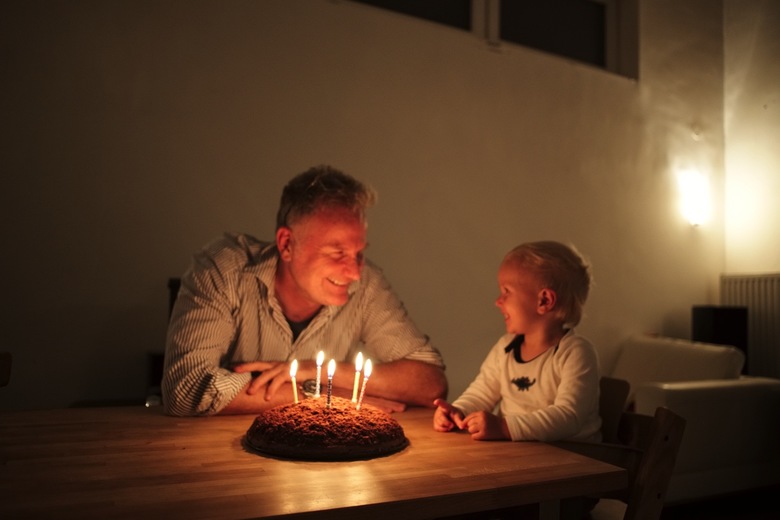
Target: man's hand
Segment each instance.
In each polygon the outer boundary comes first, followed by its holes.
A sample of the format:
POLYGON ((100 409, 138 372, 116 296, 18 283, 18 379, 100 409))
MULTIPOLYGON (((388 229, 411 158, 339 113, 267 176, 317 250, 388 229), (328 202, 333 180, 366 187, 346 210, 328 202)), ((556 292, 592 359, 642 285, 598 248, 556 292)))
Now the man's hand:
POLYGON ((291 382, 290 373, 290 363, 282 362, 272 362, 256 361, 233 366, 233 371, 237 373, 260 372, 260 375, 254 378, 249 384, 247 388, 246 393, 253 396, 265 388, 264 400, 269 401, 273 398, 277 391, 284 383, 291 382))
MULTIPOLYGON (((365 393, 361 406, 365 406, 367 405, 379 409, 387 413, 403 412, 406 408, 406 404, 404 403, 366 394, 365 393)), ((332 390, 332 396, 339 397, 350 400, 352 396, 352 391, 353 390, 335 387, 332 390)), ((321 395, 320 399, 327 399, 327 391, 324 389, 321 395)))
POLYGON ((448 432, 455 428, 463 429, 463 417, 462 412, 443 399, 436 399, 433 404, 437 407, 434 413, 433 424, 434 430, 442 432, 448 432))
POLYGON ((403 412, 406 408, 406 404, 401 402, 391 400, 373 396, 365 395, 361 406, 368 404, 369 405, 377 408, 387 413, 403 412))

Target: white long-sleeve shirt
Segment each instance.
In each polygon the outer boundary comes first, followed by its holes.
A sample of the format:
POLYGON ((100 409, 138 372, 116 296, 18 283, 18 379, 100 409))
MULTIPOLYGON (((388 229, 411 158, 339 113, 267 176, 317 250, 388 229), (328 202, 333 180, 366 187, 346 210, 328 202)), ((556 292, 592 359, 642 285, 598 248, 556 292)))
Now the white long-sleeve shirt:
POLYGON ((557 345, 528 362, 518 362, 507 348, 513 340, 522 341, 522 337, 509 334, 502 336, 487 355, 476 378, 459 398, 452 403, 466 415, 476 411, 493 411, 498 404, 498 414, 505 418, 513 441, 601 440, 599 408, 599 369, 597 353, 589 341, 570 330, 557 345))

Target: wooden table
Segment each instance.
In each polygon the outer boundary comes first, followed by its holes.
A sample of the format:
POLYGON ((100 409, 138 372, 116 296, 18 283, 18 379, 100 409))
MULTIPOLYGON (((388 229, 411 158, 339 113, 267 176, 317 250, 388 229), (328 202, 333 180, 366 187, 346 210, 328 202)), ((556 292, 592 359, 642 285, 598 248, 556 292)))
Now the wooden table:
POLYGON ((163 416, 159 408, 118 407, 0 412, 0 518, 47 517, 166 519, 297 517, 345 519, 406 520, 437 517, 540 501, 544 515, 557 516, 558 499, 618 489, 627 485, 626 471, 543 443, 529 442, 479 442, 462 433, 439 433, 432 430, 432 410, 417 408, 395 415, 404 428, 411 445, 403 451, 387 457, 357 462, 298 462, 270 459, 245 450, 241 439, 253 420, 252 416, 178 418, 163 416))

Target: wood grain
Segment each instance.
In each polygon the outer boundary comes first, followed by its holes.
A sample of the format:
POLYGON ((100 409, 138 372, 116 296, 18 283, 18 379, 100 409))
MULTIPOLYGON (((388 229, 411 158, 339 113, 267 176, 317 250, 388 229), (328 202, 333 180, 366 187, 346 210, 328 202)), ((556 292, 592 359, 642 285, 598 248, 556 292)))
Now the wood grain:
POLYGON ((181 418, 163 416, 159 408, 118 407, 0 413, 0 518, 48 517, 109 518, 251 518, 288 517, 403 519, 430 518, 608 491, 626 487, 626 471, 543 443, 527 442, 479 442, 462 433, 439 433, 432 430, 432 410, 415 408, 396 415, 411 443, 404 451, 383 458, 352 462, 307 462, 276 460, 245 450, 242 440, 254 417, 248 416, 181 418))

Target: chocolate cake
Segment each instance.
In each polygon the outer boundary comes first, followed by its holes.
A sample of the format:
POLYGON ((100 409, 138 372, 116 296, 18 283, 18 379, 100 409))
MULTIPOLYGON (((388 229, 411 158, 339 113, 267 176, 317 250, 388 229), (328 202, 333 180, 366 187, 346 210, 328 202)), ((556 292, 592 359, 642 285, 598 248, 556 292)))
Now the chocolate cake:
POLYGON ((246 434, 246 443, 251 449, 274 457, 318 461, 349 460, 368 459, 391 454, 404 449, 409 443, 400 424, 388 414, 375 408, 364 406, 357 410, 355 404, 346 399, 333 397, 329 408, 325 397, 304 399, 298 403, 279 406, 268 410, 256 418, 246 434))

